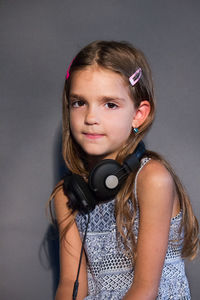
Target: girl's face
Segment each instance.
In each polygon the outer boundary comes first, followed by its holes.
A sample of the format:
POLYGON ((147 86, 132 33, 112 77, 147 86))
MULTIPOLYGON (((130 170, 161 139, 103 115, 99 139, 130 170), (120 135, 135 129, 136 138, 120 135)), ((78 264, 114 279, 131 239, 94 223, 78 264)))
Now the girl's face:
POLYGON ((86 154, 92 157, 110 158, 115 159, 121 147, 127 140, 134 126, 133 121, 136 112, 133 101, 129 95, 128 88, 120 75, 109 70, 101 68, 95 66, 91 66, 73 73, 69 97, 70 113, 70 126, 73 137, 82 148, 86 154))

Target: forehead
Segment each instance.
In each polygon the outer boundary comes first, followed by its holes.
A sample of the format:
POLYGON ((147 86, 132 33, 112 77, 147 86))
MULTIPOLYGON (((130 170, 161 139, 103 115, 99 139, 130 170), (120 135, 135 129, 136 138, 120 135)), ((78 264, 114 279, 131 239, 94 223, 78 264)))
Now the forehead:
POLYGON ((128 84, 121 75, 117 73, 107 69, 96 66, 90 66, 81 70, 75 71, 72 75, 70 90, 70 94, 81 94, 85 93, 87 95, 94 95, 99 94, 104 95, 115 94, 120 95, 125 97, 130 96, 129 91, 129 86, 128 84))

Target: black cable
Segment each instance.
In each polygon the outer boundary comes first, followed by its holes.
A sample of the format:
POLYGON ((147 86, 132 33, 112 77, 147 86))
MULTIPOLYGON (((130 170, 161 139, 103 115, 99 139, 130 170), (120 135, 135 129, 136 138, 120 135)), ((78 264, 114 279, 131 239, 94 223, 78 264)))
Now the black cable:
POLYGON ((90 220, 90 216, 88 212, 88 218, 85 231, 83 239, 82 244, 80 255, 79 263, 78 268, 77 275, 74 285, 72 299, 75 300, 76 300, 77 295, 78 291, 79 284, 78 280, 80 269, 82 257, 83 253, 84 245, 87 233, 88 225, 90 220))

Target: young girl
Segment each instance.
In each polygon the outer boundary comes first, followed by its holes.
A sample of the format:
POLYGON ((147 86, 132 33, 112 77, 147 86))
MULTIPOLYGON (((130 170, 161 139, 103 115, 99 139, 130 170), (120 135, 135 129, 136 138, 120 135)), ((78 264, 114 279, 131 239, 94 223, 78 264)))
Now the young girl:
MULTIPOLYGON (((78 278, 79 284, 77 298, 86 300, 103 299, 143 300, 152 299, 190 299, 190 292, 185 272, 183 258, 188 257, 192 259, 196 256, 199 244, 198 233, 198 224, 192 210, 190 202, 179 180, 168 163, 157 153, 147 150, 142 156, 139 168, 130 173, 115 197, 101 202, 97 205, 87 215, 79 211, 79 202, 74 209, 70 194, 62 181, 57 185, 52 194, 60 236, 60 280, 56 295, 56 300, 72 299, 73 288, 77 275, 82 242, 86 226, 87 232, 78 278)), ((81 50, 73 60, 67 74, 63 96, 63 154, 66 164, 70 171, 81 176, 83 181, 87 185, 89 174, 96 164, 106 159, 112 159, 122 165, 127 157, 133 152, 148 130, 154 118, 155 112, 155 102, 151 71, 147 62, 142 52, 125 42, 103 41, 95 41, 81 50)))

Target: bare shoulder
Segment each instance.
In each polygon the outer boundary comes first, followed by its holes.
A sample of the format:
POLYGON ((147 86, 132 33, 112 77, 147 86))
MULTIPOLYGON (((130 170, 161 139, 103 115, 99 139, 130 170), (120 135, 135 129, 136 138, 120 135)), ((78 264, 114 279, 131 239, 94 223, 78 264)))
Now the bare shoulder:
POLYGON ((153 159, 151 159, 142 169, 138 175, 137 190, 139 202, 142 203, 147 200, 151 198, 151 203, 155 203, 156 206, 159 203, 159 205, 165 201, 172 206, 175 198, 176 191, 174 181, 171 174, 161 162, 153 159))
POLYGON ((54 198, 54 202, 56 206, 59 206, 67 203, 68 199, 64 192, 63 188, 61 187, 56 193, 54 198))
POLYGON ((56 193, 54 197, 54 206, 56 217, 58 224, 60 224, 65 223, 62 225, 66 226, 66 223, 67 222, 69 222, 72 220, 73 216, 67 205, 68 199, 63 190, 63 188, 60 188, 56 193), (66 222, 64 221, 66 220, 66 222))
POLYGON ((157 160, 151 159, 142 169, 139 174, 138 179, 138 185, 141 185, 148 188, 149 185, 163 186, 164 187, 165 186, 169 188, 174 188, 174 182, 172 177, 170 173, 166 168, 161 162, 157 160))

